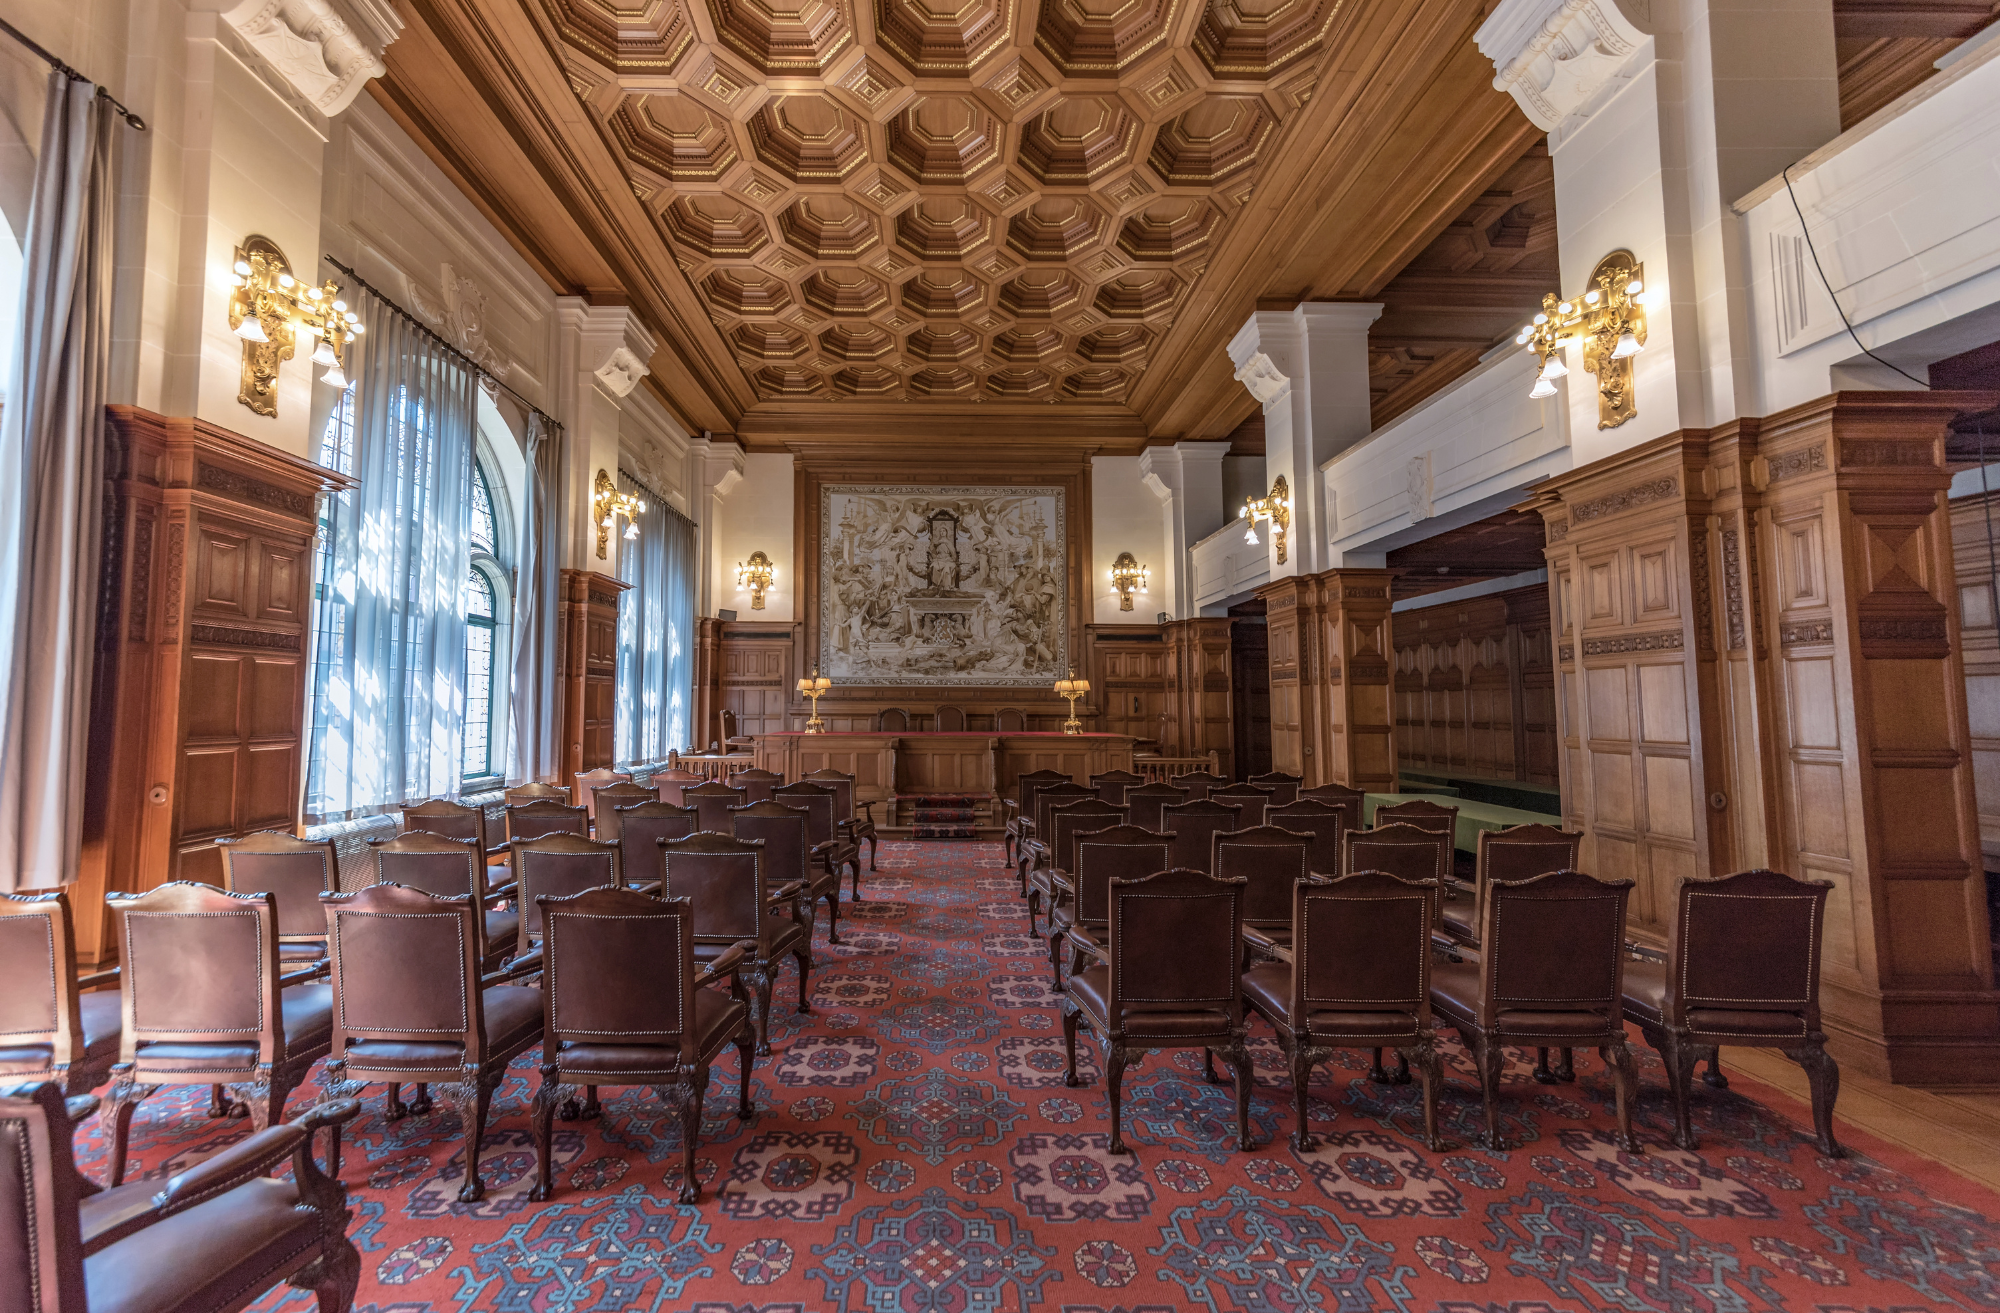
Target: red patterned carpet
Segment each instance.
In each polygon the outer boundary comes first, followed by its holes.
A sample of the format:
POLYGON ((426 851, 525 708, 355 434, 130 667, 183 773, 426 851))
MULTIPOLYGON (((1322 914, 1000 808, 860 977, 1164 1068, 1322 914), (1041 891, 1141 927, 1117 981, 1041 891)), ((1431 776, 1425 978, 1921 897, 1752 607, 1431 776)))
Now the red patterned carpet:
MULTIPOLYGON (((486 1200, 459 1205, 459 1124, 450 1112, 384 1124, 377 1087, 353 1127, 346 1168, 364 1266, 358 1308, 383 1312, 692 1310, 696 1313, 1112 1312, 1429 1309, 1444 1313, 1551 1313, 1555 1310, 1891 1310, 2000 1308, 2000 1199, 1841 1127, 1854 1156, 1829 1162, 1800 1135, 1795 1104, 1778 1112, 1735 1091, 1698 1098, 1699 1153, 1672 1150, 1659 1064, 1644 1052, 1640 1156, 1615 1150, 1604 1068, 1580 1056, 1577 1083, 1545 1088, 1513 1065, 1504 1105, 1515 1152, 1469 1148, 1480 1106, 1462 1050, 1447 1042, 1446 1152, 1421 1149, 1415 1088, 1371 1085, 1360 1053, 1323 1072, 1312 1107, 1322 1149, 1301 1158, 1288 1148, 1290 1094, 1270 1032, 1256 1022, 1255 1154, 1229 1151, 1230 1088, 1203 1082, 1198 1053, 1160 1053, 1127 1074, 1129 1159, 1105 1153, 1107 1104, 1093 1054, 1085 1089, 1062 1086, 1061 1031, 1041 942, 1026 937, 1022 906, 997 844, 887 843, 864 903, 844 909, 845 946, 817 945, 812 1018, 795 1016, 796 977, 781 978, 769 1056, 755 1070, 756 1123, 735 1119, 733 1049, 718 1067, 699 1153, 702 1204, 678 1207, 678 1128, 645 1090, 618 1092, 597 1122, 557 1124, 557 1197, 539 1209, 526 1201, 533 1163, 526 1117, 537 1055, 524 1056, 496 1099, 485 1154, 486 1200)), ((246 1123, 205 1118, 206 1090, 166 1090, 143 1106, 134 1125, 135 1161, 152 1175, 185 1166, 243 1134, 246 1123)), ((281 1289, 255 1307, 302 1311, 311 1297, 281 1289)), ((102 1152, 88 1139, 78 1145, 88 1171, 102 1152)))

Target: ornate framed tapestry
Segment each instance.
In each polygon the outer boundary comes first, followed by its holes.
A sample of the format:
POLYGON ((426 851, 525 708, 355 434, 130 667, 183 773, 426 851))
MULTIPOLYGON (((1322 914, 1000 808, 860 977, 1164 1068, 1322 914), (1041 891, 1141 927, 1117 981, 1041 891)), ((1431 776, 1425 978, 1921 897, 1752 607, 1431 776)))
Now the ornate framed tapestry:
POLYGON ((1066 497, 1062 486, 964 487, 820 484, 818 665, 821 672, 843 682, 879 686, 1044 687, 1064 673, 1068 660, 1066 497))

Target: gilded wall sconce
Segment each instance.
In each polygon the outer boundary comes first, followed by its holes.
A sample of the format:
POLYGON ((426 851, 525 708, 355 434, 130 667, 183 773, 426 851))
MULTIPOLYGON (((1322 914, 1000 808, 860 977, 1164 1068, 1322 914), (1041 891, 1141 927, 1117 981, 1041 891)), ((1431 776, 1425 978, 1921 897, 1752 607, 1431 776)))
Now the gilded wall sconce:
POLYGON ((355 313, 339 298, 340 283, 330 279, 319 288, 299 284, 283 252, 268 238, 252 234, 236 248, 227 311, 230 330, 244 342, 238 401, 262 416, 277 416, 277 380, 282 362, 294 358, 299 335, 318 340, 310 355, 312 364, 326 368, 321 381, 343 390, 349 384, 343 369, 345 344, 364 330, 355 313))
POLYGON ((646 508, 646 503, 635 494, 620 492, 606 470, 600 467, 593 482, 592 516, 597 526, 596 554, 598 559, 607 559, 608 539, 621 515, 628 521, 623 536, 627 540, 637 540, 641 535, 636 519, 646 508))
POLYGON ((1287 561, 1287 533, 1291 520, 1291 503, 1287 481, 1283 475, 1278 475, 1267 497, 1247 501, 1241 515, 1248 521, 1245 542, 1256 546, 1260 541, 1256 533, 1256 523, 1262 519, 1271 523, 1277 563, 1282 564, 1287 561))
POLYGON ((752 599, 751 610, 765 609, 767 591, 774 583, 775 573, 772 560, 761 549, 752 553, 747 564, 739 563, 737 575, 737 588, 750 590, 752 599))
POLYGON ((1120 595, 1120 611, 1132 611, 1134 591, 1142 594, 1148 592, 1148 568, 1140 564, 1131 552, 1121 552, 1114 562, 1110 572, 1111 583, 1120 595))
POLYGON ((1535 353, 1543 364, 1530 396, 1539 399, 1555 394, 1555 380, 1568 375, 1564 350, 1571 341, 1582 343, 1584 368, 1596 377, 1600 400, 1599 429, 1616 428, 1637 415, 1631 359, 1643 350, 1647 333, 1645 309, 1647 298, 1642 267, 1627 250, 1608 253, 1592 272, 1588 289, 1578 298, 1562 300, 1552 293, 1543 297, 1543 310, 1515 339, 1535 353))

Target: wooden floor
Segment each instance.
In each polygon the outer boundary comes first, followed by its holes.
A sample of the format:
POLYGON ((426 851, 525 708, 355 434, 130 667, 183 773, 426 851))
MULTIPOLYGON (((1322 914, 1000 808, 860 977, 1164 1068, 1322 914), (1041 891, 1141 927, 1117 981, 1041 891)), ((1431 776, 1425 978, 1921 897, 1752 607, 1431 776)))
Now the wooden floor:
MULTIPOLYGON (((1883 1080, 1843 1071, 1836 1115, 1836 1136, 1846 1124, 1930 1159, 1968 1179, 2000 1191, 2000 1090, 1928 1090, 1892 1085, 1883 1080)), ((1809 1104, 1809 1094, 1804 1072, 1776 1051, 1732 1048, 1723 1050, 1724 1071, 1741 1073, 1809 1104)))

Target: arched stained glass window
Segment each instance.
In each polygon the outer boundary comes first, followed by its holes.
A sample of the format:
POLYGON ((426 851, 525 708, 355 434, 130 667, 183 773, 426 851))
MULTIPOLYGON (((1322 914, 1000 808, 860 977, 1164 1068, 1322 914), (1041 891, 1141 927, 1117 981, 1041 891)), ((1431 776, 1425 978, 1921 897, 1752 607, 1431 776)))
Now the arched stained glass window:
POLYGON ((485 569, 477 563, 470 568, 464 591, 466 614, 466 683, 463 776, 469 779, 493 775, 491 723, 495 657, 496 597, 494 586, 485 569))
POLYGON ((484 467, 476 461, 474 465, 471 544, 475 553, 482 552, 489 556, 497 555, 496 546, 498 535, 495 515, 484 467))

